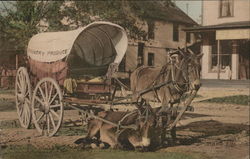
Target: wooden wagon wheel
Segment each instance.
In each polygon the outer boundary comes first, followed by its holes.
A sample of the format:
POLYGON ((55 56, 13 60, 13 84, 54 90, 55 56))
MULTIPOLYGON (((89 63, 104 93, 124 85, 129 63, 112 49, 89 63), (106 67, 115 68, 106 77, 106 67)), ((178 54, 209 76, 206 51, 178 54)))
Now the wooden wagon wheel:
POLYGON ((18 70, 16 75, 15 90, 16 106, 19 119, 20 123, 21 126, 25 128, 29 128, 31 121, 31 106, 30 108, 32 94, 31 90, 31 86, 29 76, 26 68, 24 67, 20 67, 18 70))
POLYGON ((56 134, 60 127, 63 119, 63 112, 62 93, 59 86, 55 80, 51 78, 43 78, 43 79, 39 81, 34 91, 32 99, 32 113, 33 121, 37 130, 42 134, 46 135, 47 136, 52 136, 56 134))

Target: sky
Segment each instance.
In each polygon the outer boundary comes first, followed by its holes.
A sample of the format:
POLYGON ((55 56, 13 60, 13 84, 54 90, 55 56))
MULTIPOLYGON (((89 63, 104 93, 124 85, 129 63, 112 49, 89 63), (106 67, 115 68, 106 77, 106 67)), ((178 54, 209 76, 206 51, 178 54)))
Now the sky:
POLYGON ((187 14, 194 20, 199 24, 201 23, 201 9, 202 1, 200 0, 174 0, 177 6, 181 9, 187 14))

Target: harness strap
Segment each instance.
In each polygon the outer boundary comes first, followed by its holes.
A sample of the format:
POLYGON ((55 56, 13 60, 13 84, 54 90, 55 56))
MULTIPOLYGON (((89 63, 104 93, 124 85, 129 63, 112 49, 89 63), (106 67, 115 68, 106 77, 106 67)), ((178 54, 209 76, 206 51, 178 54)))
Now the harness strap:
POLYGON ((173 83, 174 88, 179 92, 183 92, 185 90, 183 89, 175 82, 176 83, 173 83))
POLYGON ((167 76, 166 81, 168 81, 169 77, 170 71, 167 70, 169 70, 167 66, 168 66, 168 64, 164 66, 163 66, 161 70, 155 79, 152 84, 153 85, 153 89, 152 87, 155 96, 158 102, 162 102, 161 101, 158 94, 156 88, 155 90, 156 81, 159 79, 160 75, 161 75, 167 72, 167 76))
POLYGON ((126 118, 135 113, 137 113, 138 110, 135 110, 129 113, 124 116, 123 117, 119 122, 118 120, 118 125, 122 125, 121 124, 126 118))
POLYGON ((123 126, 122 126, 122 122, 128 117, 133 114, 138 112, 138 110, 135 110, 129 113, 124 116, 123 117, 120 121, 118 121, 117 127, 116 134, 121 134, 121 131, 127 129, 122 127, 125 127, 123 126), (122 130, 120 129, 123 128, 122 130))

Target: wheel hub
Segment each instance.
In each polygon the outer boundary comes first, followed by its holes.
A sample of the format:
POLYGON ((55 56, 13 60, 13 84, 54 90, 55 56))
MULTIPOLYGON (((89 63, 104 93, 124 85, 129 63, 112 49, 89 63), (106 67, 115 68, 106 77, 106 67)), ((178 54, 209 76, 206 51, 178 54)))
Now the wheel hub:
POLYGON ((18 94, 18 99, 23 105, 25 102, 25 98, 23 94, 18 94))
POLYGON ((45 114, 48 114, 50 111, 49 103, 47 102, 45 102, 44 107, 45 114))

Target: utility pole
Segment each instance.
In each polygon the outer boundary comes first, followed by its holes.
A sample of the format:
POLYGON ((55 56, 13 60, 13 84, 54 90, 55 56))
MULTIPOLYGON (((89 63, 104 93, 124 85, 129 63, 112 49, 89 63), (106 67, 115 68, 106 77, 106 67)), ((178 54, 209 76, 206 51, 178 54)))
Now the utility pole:
POLYGON ((189 5, 190 4, 186 3, 186 12, 188 16, 189 14, 189 5))

